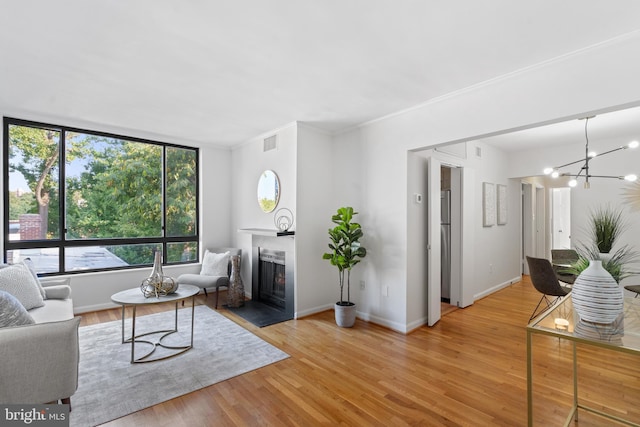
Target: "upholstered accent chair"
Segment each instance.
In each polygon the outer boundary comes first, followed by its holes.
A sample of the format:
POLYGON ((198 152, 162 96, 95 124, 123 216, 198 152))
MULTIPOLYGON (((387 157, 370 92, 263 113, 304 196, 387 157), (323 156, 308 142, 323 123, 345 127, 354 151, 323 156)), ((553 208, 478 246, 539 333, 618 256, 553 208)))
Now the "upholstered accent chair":
POLYGON ((216 292, 215 308, 217 308, 220 288, 228 288, 229 284, 229 277, 231 273, 231 256, 237 255, 242 256, 242 250, 238 248, 211 248, 206 250, 203 258, 202 267, 200 274, 189 273, 180 275, 177 280, 179 284, 187 284, 197 286, 203 289, 205 296, 208 296, 207 289, 215 288, 216 292))

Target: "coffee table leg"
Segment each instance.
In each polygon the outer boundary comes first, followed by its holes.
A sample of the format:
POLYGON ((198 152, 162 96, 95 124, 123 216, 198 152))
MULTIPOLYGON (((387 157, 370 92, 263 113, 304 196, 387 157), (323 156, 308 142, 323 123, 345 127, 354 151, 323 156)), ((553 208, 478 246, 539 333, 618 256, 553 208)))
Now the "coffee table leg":
POLYGON ((177 331, 178 329, 178 302, 176 302, 175 305, 175 320, 174 331, 177 331))
POLYGON ((136 341, 135 337, 136 337, 135 333, 136 313, 136 305, 133 305, 132 324, 132 329, 131 350, 131 361, 132 365, 134 363, 135 355, 135 341, 136 341))
POLYGON ((123 303, 122 308, 122 342, 124 345, 125 341, 125 306, 123 303))
POLYGON ((192 296, 192 303, 191 330, 191 347, 193 347, 194 326, 194 321, 195 301, 195 296, 196 295, 192 296))

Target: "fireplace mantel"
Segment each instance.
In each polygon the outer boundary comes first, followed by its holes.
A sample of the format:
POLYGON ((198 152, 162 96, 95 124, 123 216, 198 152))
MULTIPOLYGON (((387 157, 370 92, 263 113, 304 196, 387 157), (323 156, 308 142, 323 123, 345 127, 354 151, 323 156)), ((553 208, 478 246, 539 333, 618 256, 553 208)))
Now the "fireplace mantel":
POLYGON ((275 229, 250 228, 249 228, 242 228, 237 230, 238 232, 247 233, 255 235, 271 237, 295 236, 295 231, 282 231, 275 229))

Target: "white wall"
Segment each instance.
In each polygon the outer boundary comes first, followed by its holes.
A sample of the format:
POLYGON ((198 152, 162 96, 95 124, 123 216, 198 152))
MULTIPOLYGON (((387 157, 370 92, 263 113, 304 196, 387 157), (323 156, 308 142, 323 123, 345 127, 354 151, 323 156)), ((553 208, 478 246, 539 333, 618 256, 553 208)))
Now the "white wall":
MULTIPOLYGON (((322 254, 328 251, 328 237, 327 230, 334 225, 330 220, 336 209, 333 180, 336 175, 333 165, 334 154, 331 136, 306 125, 299 123, 298 130, 297 152, 296 255, 296 312, 298 317, 332 308, 335 302, 339 300, 339 291, 337 269, 326 260, 322 260, 322 254)), ((352 277, 351 295, 354 302, 358 291, 358 281, 352 277)))
POLYGON ((257 186, 260 175, 266 170, 273 170, 278 176, 280 183, 280 199, 276 209, 283 207, 290 209, 297 221, 296 203, 297 191, 297 123, 291 123, 283 127, 264 134, 252 139, 231 151, 231 168, 227 183, 231 188, 230 206, 231 212, 231 224, 230 229, 232 236, 233 246, 241 248, 243 252, 241 272, 247 296, 251 296, 252 260, 252 235, 245 233, 238 233, 237 229, 248 228, 254 228, 275 229, 274 220, 274 212, 268 213, 263 212, 257 202, 257 186), (277 140, 277 148, 269 151, 263 151, 263 139, 276 134, 277 140))
MULTIPOLYGON (((299 317, 331 308, 339 298, 337 271, 321 255, 328 250, 327 228, 332 227, 331 216, 342 203, 356 207, 351 196, 357 192, 357 183, 361 183, 359 175, 358 144, 347 144, 347 148, 340 146, 341 153, 336 152, 332 136, 303 123, 293 123, 287 126, 251 140, 234 150, 232 156, 232 175, 237 175, 233 185, 233 222, 235 228, 261 228, 274 229, 273 213, 266 214, 259 210, 256 199, 255 190, 259 174, 266 169, 273 169, 280 177, 282 192, 281 200, 276 208, 287 207, 294 213, 295 219, 295 316, 299 317), (277 134, 278 150, 262 152, 263 137, 277 134)), ((240 233, 234 238, 247 254, 251 254, 252 238, 250 234, 240 233)), ((246 289, 250 290, 251 260, 249 255, 243 264, 243 275, 246 289)), ((352 277, 351 298, 358 302, 359 277, 355 268, 352 277)))
MULTIPOLYGON (((386 285, 391 288, 390 296, 371 309, 374 314, 388 323, 404 325, 412 321, 406 317, 406 300, 415 297, 403 291, 407 286, 407 267, 420 261, 407 251, 407 234, 411 232, 407 225, 407 151, 445 143, 476 139, 480 137, 555 121, 561 118, 581 117, 586 113, 634 104, 640 100, 640 87, 635 83, 640 69, 640 60, 636 54, 640 49, 640 37, 634 35, 522 71, 430 102, 419 107, 362 125, 356 137, 364 149, 362 157, 364 177, 367 185, 363 190, 363 210, 368 217, 363 227, 375 230, 373 238, 369 241, 370 261, 366 266, 365 277, 375 280, 374 286, 386 285)), ((478 286, 473 290, 481 296, 500 280, 491 280, 486 270, 477 272, 478 286)), ((486 249, 478 244, 475 248, 479 266, 484 268, 490 261, 497 265, 506 261, 500 258, 488 259, 481 254, 486 249)), ((515 189, 508 192, 515 197, 515 189)))
POLYGON ((521 240, 520 235, 520 184, 509 179, 507 174, 508 160, 506 153, 481 143, 471 144, 469 157, 475 173, 476 182, 475 193, 475 209, 470 213, 476 216, 475 242, 473 247, 483 249, 476 252, 475 259, 475 279, 468 283, 463 283, 464 289, 463 295, 469 295, 470 290, 474 301, 520 279, 520 269, 519 258, 521 240), (482 227, 482 182, 507 185, 507 223, 503 225, 496 225, 489 227, 482 227), (475 157, 475 146, 480 147, 482 158, 475 157), (472 286, 467 291, 467 285, 472 286))
MULTIPOLYGON (((428 310, 429 296, 427 291, 428 257, 428 213, 431 206, 429 198, 429 165, 425 156, 412 152, 407 152, 407 193, 406 197, 407 205, 407 226, 410 231, 407 237, 407 252, 413 254, 411 258, 412 265, 407 264, 407 284, 406 289, 398 289, 403 293, 405 299, 408 292, 412 295, 412 299, 406 299, 406 314, 404 319, 397 319, 395 325, 391 325, 383 319, 376 320, 396 329, 402 329, 407 322, 406 318, 415 319, 421 324, 426 323, 428 310), (415 199, 420 196, 421 202, 415 199)), ((378 290, 380 298, 377 305, 381 306, 384 298, 382 290, 378 290)), ((439 235, 435 242, 438 246, 437 251, 440 252, 439 235)), ((381 282, 378 286, 385 286, 381 282)), ((438 176, 440 172, 434 171, 438 176)), ((435 212, 441 212, 438 208, 435 212)))

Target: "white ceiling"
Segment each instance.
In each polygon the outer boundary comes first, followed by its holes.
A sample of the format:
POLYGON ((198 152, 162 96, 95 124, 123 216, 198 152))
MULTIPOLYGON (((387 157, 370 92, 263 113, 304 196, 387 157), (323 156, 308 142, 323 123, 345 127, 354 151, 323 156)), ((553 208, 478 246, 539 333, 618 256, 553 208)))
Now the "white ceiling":
POLYGON ((209 0, 55 0, 4 0, 0 6, 0 113, 90 124, 92 129, 142 132, 180 143, 235 144, 297 120, 331 131, 338 131, 427 101, 433 98, 597 44, 640 28, 640 2, 633 0, 602 1, 598 0, 543 0, 520 2, 509 0, 209 0))
POLYGON ((508 152, 525 151, 542 147, 564 145, 575 143, 585 144, 585 129, 588 133, 589 142, 614 141, 619 144, 623 145, 633 140, 640 140, 640 107, 636 107, 589 117, 588 123, 582 118, 500 135, 481 139, 483 142, 508 152))

